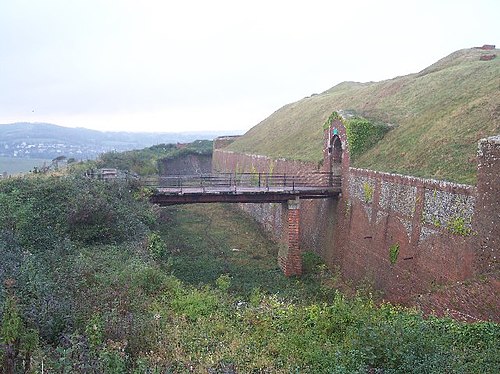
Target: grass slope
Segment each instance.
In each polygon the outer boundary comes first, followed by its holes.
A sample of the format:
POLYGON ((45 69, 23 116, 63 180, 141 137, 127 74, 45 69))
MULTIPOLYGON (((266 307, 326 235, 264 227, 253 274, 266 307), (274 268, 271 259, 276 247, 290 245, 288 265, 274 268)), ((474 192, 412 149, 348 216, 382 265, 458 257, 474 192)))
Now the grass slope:
POLYGON ((264 120, 227 148, 235 151, 262 154, 270 156, 317 162, 322 158, 322 125, 334 109, 352 110, 367 118, 396 125, 383 140, 356 160, 354 166, 448 180, 473 184, 475 180, 477 142, 480 138, 500 133, 500 58, 489 61, 478 61, 482 54, 500 54, 500 50, 486 51, 475 49, 465 49, 453 53, 418 73, 379 82, 362 83, 344 82, 318 95, 314 95, 283 107, 264 120))

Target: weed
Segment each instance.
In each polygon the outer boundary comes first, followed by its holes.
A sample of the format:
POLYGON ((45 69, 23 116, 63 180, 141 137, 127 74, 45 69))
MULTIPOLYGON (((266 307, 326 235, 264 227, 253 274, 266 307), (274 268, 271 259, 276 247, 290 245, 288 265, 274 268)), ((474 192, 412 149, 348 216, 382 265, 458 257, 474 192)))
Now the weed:
POLYGON ((436 227, 438 228, 441 227, 441 222, 439 218, 440 217, 434 216, 432 218, 432 224, 436 227))
POLYGON ((391 264, 393 265, 396 263, 399 253, 400 247, 399 243, 393 243, 389 248, 389 259, 391 264))
POLYGON ((365 203, 371 203, 373 198, 374 191, 374 187, 368 183, 364 181, 363 186, 363 190, 365 203))
POLYGON ((464 217, 459 216, 455 216, 450 219, 447 223, 446 228, 452 233, 458 235, 464 236, 468 236, 472 234, 472 230, 469 225, 466 221, 464 217))
POLYGON ((161 236, 156 232, 152 232, 148 234, 147 241, 147 248, 148 250, 154 258, 159 260, 165 258, 167 254, 167 247, 161 236))
POLYGON ((231 286, 231 278, 229 274, 223 274, 217 278, 216 283, 217 288, 223 292, 227 292, 231 286))

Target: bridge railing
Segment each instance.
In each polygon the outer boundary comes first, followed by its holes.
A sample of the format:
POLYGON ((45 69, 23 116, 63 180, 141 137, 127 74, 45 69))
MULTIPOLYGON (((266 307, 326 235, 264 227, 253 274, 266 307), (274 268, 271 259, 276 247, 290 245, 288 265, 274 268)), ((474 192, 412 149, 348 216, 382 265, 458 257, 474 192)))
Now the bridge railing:
POLYGON ((341 181, 340 176, 335 176, 331 173, 323 172, 317 172, 313 173, 296 175, 292 174, 256 173, 227 173, 209 174, 156 176, 145 178, 141 178, 142 183, 147 186, 155 188, 176 189, 180 191, 190 188, 217 189, 243 189, 247 188, 268 190, 273 189, 289 189, 293 190, 303 188, 340 188, 341 181))

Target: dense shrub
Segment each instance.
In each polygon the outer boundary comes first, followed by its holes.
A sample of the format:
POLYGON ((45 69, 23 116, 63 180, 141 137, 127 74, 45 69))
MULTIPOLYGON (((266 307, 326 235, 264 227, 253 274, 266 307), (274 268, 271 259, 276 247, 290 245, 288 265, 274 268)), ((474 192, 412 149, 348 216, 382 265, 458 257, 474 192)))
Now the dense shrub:
POLYGON ((375 123, 364 118, 353 117, 355 118, 348 119, 345 124, 349 146, 350 157, 354 160, 363 153, 375 145, 378 141, 382 139, 389 129, 387 125, 380 123, 375 123))
POLYGON ((61 247, 66 239, 86 243, 100 243, 121 242, 132 239, 138 240, 147 232, 147 226, 155 221, 153 212, 145 199, 137 200, 132 187, 127 181, 112 181, 108 182, 70 176, 64 177, 41 177, 18 178, 2 181, 0 185, 0 202, 3 208, 0 214, 0 225, 3 235, 12 235, 24 249, 39 251, 61 247))
POLYGON ((156 219, 155 214, 146 199, 137 198, 134 187, 125 182, 114 182, 108 183, 68 175, 63 177, 38 176, 34 177, 16 178, 0 181, 0 294, 0 306, 6 302, 6 282, 10 283, 22 313, 23 323, 34 327, 45 341, 56 343, 63 333, 75 324, 75 295, 81 282, 80 274, 67 266, 68 257, 74 254, 78 247, 91 244, 120 243, 127 241, 141 242, 156 219))

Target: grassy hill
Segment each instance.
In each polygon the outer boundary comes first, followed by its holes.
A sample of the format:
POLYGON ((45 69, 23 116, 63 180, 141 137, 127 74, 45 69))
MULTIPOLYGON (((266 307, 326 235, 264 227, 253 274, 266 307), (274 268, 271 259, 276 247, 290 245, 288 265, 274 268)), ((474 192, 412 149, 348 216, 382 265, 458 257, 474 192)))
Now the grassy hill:
POLYGON ((480 61, 480 55, 499 54, 500 50, 486 51, 478 49, 464 49, 453 53, 418 73, 379 82, 360 83, 354 82, 344 82, 324 92, 284 106, 249 131, 245 135, 229 146, 230 150, 316 162, 322 158, 322 125, 333 110, 348 110, 369 119, 395 125, 379 143, 355 160, 354 166, 389 172, 394 172, 474 184, 475 180, 477 139, 500 133, 500 57, 490 61, 480 61))

